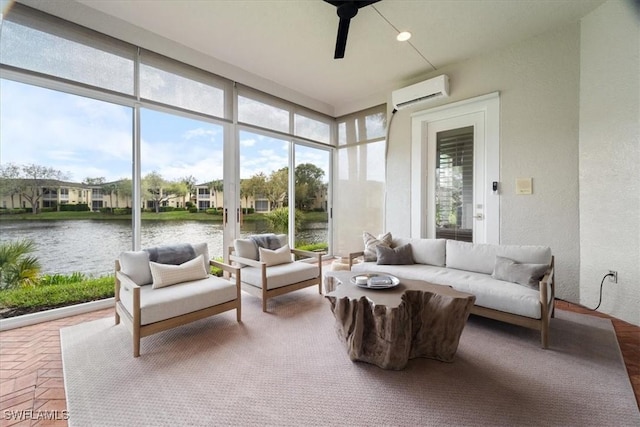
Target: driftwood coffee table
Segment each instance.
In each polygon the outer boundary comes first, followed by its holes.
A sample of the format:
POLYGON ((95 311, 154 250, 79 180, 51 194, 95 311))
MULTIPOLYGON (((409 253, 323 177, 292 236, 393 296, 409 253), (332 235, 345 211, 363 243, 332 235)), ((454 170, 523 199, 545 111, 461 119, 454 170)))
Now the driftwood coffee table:
POLYGON ((371 363, 385 369, 401 370, 406 366, 409 359, 421 357, 431 358, 446 362, 451 362, 457 350, 460 337, 475 300, 474 295, 457 291, 450 287, 432 284, 423 281, 400 279, 400 284, 390 289, 370 289, 357 286, 350 281, 353 276, 367 274, 348 271, 326 272, 325 279, 325 297, 331 302, 331 309, 335 317, 338 335, 344 340, 351 360, 371 363))

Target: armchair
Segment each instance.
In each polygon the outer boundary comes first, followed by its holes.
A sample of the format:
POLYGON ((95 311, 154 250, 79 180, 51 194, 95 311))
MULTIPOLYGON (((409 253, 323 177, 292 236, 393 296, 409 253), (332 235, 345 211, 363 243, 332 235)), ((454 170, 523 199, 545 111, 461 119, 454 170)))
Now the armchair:
POLYGON ((321 295, 322 271, 322 253, 292 249, 286 243, 286 235, 258 235, 245 239, 235 239, 233 246, 229 247, 229 261, 239 264, 241 273, 241 285, 242 289, 252 295, 262 299, 262 310, 266 312, 268 299, 314 285, 318 285, 318 290, 321 295), (294 262, 294 255, 308 258, 294 262))
POLYGON ((140 251, 124 251, 115 262, 115 325, 123 320, 133 337, 133 356, 139 358, 141 338, 236 308, 236 321, 241 322, 240 269, 235 267, 209 259, 206 243, 190 245, 161 246, 140 251), (209 274, 210 266, 216 266, 224 270, 226 276, 233 275, 233 280, 216 277, 209 274))

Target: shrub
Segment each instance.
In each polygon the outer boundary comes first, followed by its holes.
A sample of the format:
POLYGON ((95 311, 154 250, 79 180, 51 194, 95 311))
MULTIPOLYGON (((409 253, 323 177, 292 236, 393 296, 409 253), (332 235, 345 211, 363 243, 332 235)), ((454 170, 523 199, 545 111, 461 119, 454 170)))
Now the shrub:
POLYGON ((81 303, 107 298, 114 297, 114 276, 106 276, 73 283, 52 284, 48 286, 28 287, 0 291, 0 306, 9 310, 1 315, 7 317, 81 303))
POLYGON ((84 203, 81 203, 77 204, 62 204, 58 207, 60 207, 60 211, 89 211, 91 210, 88 205, 88 204, 84 203))
POLYGON ((116 215, 129 215, 132 213, 132 209, 130 208, 116 208, 113 210, 113 214, 116 215))
POLYGON ((192 213, 196 213, 198 212, 198 208, 194 206, 192 206, 188 208, 188 212, 192 213))
POLYGON ((56 212, 57 210, 56 208, 52 207, 47 207, 45 208, 41 208, 40 211, 42 213, 52 212, 56 212))
POLYGON ((7 289, 16 288, 22 286, 32 286, 36 284, 40 269, 40 265, 36 257, 30 255, 35 249, 35 243, 30 240, 7 241, 0 244, 0 289, 7 289))
MULTIPOLYGON (((265 214, 263 215, 269 223, 271 229, 275 232, 285 233, 288 231, 289 211, 289 207, 282 207, 284 208, 279 208, 265 214)), ((302 222, 303 213, 297 209, 295 211, 295 230, 299 229, 302 222)))
POLYGON ((13 208, 9 209, 5 208, 0 208, 0 215, 9 215, 22 214, 26 213, 26 209, 22 208, 13 208))

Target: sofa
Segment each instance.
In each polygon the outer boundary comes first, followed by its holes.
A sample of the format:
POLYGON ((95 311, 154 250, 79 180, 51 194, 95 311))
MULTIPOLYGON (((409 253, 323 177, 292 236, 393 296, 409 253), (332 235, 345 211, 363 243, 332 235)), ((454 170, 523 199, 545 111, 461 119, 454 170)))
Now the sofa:
POLYGON ((470 313, 541 331, 541 348, 548 348, 549 338, 549 323, 554 314, 555 285, 554 278, 554 259, 548 246, 477 244, 446 239, 404 238, 393 238, 390 233, 376 237, 365 232, 365 250, 351 253, 347 256, 351 271, 369 273, 382 272, 402 278, 426 281, 435 284, 450 286, 457 290, 475 295, 476 301, 470 313))
POLYGON ((241 302, 240 273, 239 268, 209 259, 207 243, 181 244, 154 247, 139 251, 124 251, 115 262, 115 321, 116 325, 123 321, 133 336, 133 356, 139 358, 141 338, 217 314, 235 309, 237 322, 241 322, 241 302), (218 277, 210 274, 211 265, 222 269, 226 278, 218 277))

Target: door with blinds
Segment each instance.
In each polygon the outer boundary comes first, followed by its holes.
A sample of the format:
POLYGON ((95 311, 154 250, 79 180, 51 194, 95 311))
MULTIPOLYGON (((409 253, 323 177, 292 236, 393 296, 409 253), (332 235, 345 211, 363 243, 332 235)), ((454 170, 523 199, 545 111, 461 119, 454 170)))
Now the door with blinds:
POLYGON ((428 123, 427 142, 427 236, 433 238, 443 238, 471 242, 483 242, 485 238, 482 223, 485 218, 484 195, 485 168, 483 156, 484 150, 484 117, 480 112, 428 123))

